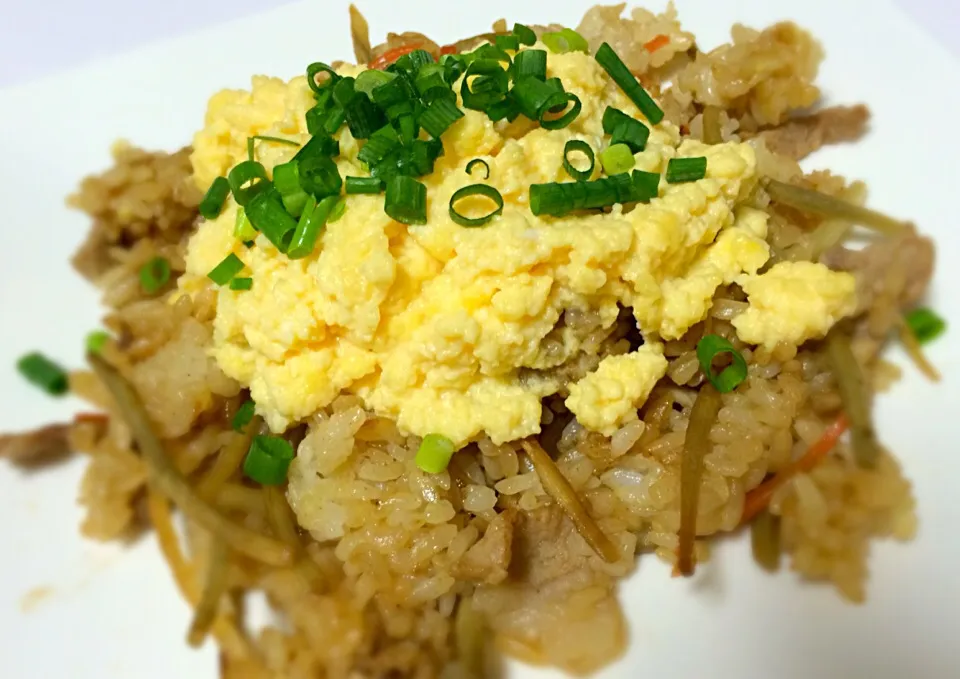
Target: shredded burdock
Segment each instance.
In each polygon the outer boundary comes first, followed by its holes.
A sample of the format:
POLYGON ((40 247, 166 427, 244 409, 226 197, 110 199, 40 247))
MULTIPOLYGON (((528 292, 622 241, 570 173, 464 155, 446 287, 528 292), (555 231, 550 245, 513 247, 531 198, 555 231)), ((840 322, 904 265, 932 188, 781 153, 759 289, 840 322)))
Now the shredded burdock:
POLYGON ((779 570, 781 551, 780 528, 780 518, 769 511, 763 511, 751 522, 751 546, 754 559, 764 569, 771 572, 779 570))
POLYGON ((861 369, 851 348, 850 338, 841 326, 830 332, 826 340, 826 351, 847 417, 849 418, 854 456, 858 465, 867 468, 873 468, 880 456, 880 449, 873 424, 871 412, 872 403, 870 393, 861 369))
POLYGON ((205 583, 188 632, 187 640, 190 645, 196 647, 200 646, 210 631, 217 617, 221 600, 226 590, 229 561, 229 549, 222 537, 216 534, 212 534, 205 583))
POLYGON ((722 402, 720 393, 709 383, 705 383, 700 390, 693 406, 686 432, 681 460, 680 481, 680 526, 678 534, 679 542, 676 570, 682 575, 689 576, 693 574, 695 569, 694 552, 701 480, 703 475, 703 459, 710 449, 710 431, 717 418, 722 402))

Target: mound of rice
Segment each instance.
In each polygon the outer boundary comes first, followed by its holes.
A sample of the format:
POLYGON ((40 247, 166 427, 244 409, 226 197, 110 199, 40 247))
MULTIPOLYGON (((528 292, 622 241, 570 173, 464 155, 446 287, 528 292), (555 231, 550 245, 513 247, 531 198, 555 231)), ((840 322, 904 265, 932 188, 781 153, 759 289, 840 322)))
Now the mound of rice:
MULTIPOLYGON (((357 399, 345 396, 287 435, 299 443, 282 508, 221 458, 239 436, 229 424, 246 395, 207 355, 215 304, 207 295, 170 301, 200 200, 190 180, 189 148, 170 154, 118 145, 112 170, 85 181, 70 202, 90 214, 95 226, 75 261, 77 269, 103 290, 109 329, 116 335, 103 354, 136 387, 173 462, 219 509, 249 528, 270 534, 294 515, 304 531, 302 556, 291 567, 271 567, 241 556, 232 556, 213 631, 221 646, 223 677, 467 677, 466 656, 486 653, 480 638, 512 656, 582 674, 598 669, 622 653, 629 634, 615 594, 617 580, 633 571, 638 554, 676 561, 680 510, 680 458, 691 408, 704 378, 693 348, 706 331, 727 337, 742 353, 750 368, 746 384, 723 397, 702 479, 696 533, 702 538, 739 528, 746 492, 795 459, 820 437, 842 403, 822 349, 817 343, 766 351, 741 344, 729 322, 745 307, 743 294, 735 286, 719 292, 709 319, 666 347, 670 367, 635 421, 607 438, 582 427, 555 397, 543 414, 544 446, 556 452, 556 463, 621 556, 608 564, 591 549, 547 492, 520 444, 496 445, 484 438, 458 453, 444 473, 427 475, 413 463, 420 439, 400 434, 393 422, 365 411, 357 399), (264 591, 282 621, 257 632, 244 629, 241 594, 264 591), (157 295, 148 295, 139 287, 138 268, 157 255, 172 262, 172 281, 157 295)), ((820 95, 814 81, 823 52, 812 36, 792 24, 778 24, 760 32, 736 25, 731 43, 704 54, 681 28, 672 8, 660 16, 638 9, 624 19, 622 6, 591 8, 578 29, 594 47, 609 40, 648 87, 659 93, 669 117, 692 136, 701 136, 706 107, 719 109, 723 139, 754 139, 764 175, 797 182, 861 204, 865 187, 825 173, 803 174, 795 161, 821 144, 861 134, 867 114, 831 113, 793 119, 790 112, 811 106, 820 95), (670 45, 652 53, 641 46, 662 34, 670 45)), ((776 491, 770 509, 782 522, 782 550, 800 576, 831 582, 851 602, 864 599, 869 543, 878 537, 910 538, 915 530, 914 499, 897 462, 885 452, 875 469, 860 469, 844 442, 824 462, 776 491)), ((197 604, 211 553, 209 534, 191 525, 181 545, 172 530, 167 501, 146 491, 148 472, 115 405, 93 373, 73 373, 70 386, 109 416, 82 416, 58 433, 91 459, 79 496, 88 511, 82 532, 98 540, 116 539, 146 528, 148 512, 185 597, 197 604)), ((903 308, 916 302, 931 275, 932 246, 910 233, 855 252, 836 246, 822 255, 832 266, 855 272, 862 294, 853 347, 864 374, 881 387, 891 372, 878 356, 903 308)), ((773 206, 770 238, 776 260, 809 258, 829 221, 773 206)), ((601 357, 630 350, 627 317, 621 325, 586 344, 590 349, 562 367, 569 382, 595 368, 601 357)), ((567 316, 564 321, 594 333, 590 317, 567 316)), ((697 542, 697 560, 708 560, 708 543, 697 542)))

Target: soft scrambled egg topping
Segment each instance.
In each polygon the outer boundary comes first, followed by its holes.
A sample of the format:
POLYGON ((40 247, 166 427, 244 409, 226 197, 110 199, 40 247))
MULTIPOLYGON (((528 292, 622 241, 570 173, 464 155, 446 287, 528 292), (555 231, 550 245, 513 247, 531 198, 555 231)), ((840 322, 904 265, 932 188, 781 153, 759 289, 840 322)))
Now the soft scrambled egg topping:
MULTIPOLYGON (((604 359, 596 372, 569 386, 567 405, 585 426, 609 434, 631 420, 667 367, 659 341, 678 338, 707 315, 716 287, 738 281, 750 296, 751 308, 735 323, 744 340, 769 345, 799 341, 822 333, 839 317, 853 309, 853 280, 816 264, 777 265, 764 275, 755 275, 768 259, 765 213, 740 205, 758 181, 752 147, 735 143, 710 146, 681 138, 676 127, 666 122, 653 126, 646 149, 636 155, 638 169, 663 173, 670 157, 707 156, 707 177, 687 184, 660 184, 660 197, 626 212, 618 205, 610 213, 552 219, 534 217, 527 202, 530 183, 568 181, 562 166, 564 144, 580 138, 597 150, 603 147, 602 113, 609 104, 642 120, 642 116, 591 56, 576 52, 549 56, 548 69, 584 102, 580 116, 568 128, 550 132, 523 121, 492 123, 483 112, 469 111, 443 135, 445 153, 424 181, 428 190, 428 224, 408 227, 385 215, 382 196, 349 196, 345 216, 327 227, 311 257, 291 261, 261 236, 247 249, 233 235, 237 207, 231 201, 218 218, 202 224, 190 243, 182 289, 190 294, 207 284, 204 276, 231 251, 245 262, 254 287, 241 293, 220 288, 212 353, 226 374, 249 386, 259 412, 276 432, 326 406, 341 392, 355 393, 375 412, 395 419, 403 430, 419 435, 437 432, 462 445, 483 432, 497 443, 539 433, 542 398, 563 386, 549 379, 521 380, 521 369, 548 370, 576 353, 582 340, 573 333, 562 333, 562 351, 544 351, 543 342, 567 309, 597 312, 607 328, 616 322, 620 305, 631 308, 647 343, 634 353, 604 359), (463 169, 476 156, 490 163, 490 179, 506 201, 502 215, 483 228, 462 228, 449 219, 448 204, 455 190, 475 182, 463 169)), ((225 90, 210 99, 205 128, 195 136, 192 163, 201 188, 245 158, 248 136, 273 135, 308 141, 304 117, 314 100, 303 76, 287 82, 256 76, 251 91, 225 90)), ((339 132, 341 176, 366 174, 356 159, 358 145, 345 127, 339 132)), ((291 158, 296 148, 260 142, 257 157, 268 169, 291 158)))

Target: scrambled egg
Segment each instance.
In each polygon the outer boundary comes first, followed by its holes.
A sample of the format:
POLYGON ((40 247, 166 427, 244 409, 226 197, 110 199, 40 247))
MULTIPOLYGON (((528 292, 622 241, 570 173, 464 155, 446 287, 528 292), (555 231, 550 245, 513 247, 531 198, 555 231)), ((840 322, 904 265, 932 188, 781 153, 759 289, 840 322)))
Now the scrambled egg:
MULTIPOLYGON (((542 398, 564 386, 551 379, 521 380, 521 370, 548 370, 576 354, 584 340, 572 332, 561 332, 562 349, 546 351, 544 341, 566 310, 595 311, 607 329, 616 322, 620 306, 632 308, 646 342, 637 352, 603 359, 596 372, 569 386, 568 406, 585 426, 609 434, 631 419, 667 368, 660 341, 678 338, 707 315, 717 286, 739 282, 750 296, 751 308, 735 323, 744 340, 769 345, 819 335, 853 307, 853 280, 817 265, 778 265, 756 276, 769 258, 765 213, 741 205, 758 181, 754 151, 746 144, 705 145, 681 138, 676 127, 666 122, 652 126, 648 146, 635 156, 638 169, 663 173, 670 157, 707 156, 707 177, 693 183, 660 185, 660 197, 627 211, 617 206, 610 213, 552 219, 534 217, 527 202, 530 183, 568 181, 562 166, 564 144, 580 138, 596 149, 603 148, 602 112, 610 104, 642 120, 642 116, 591 56, 575 52, 549 56, 548 67, 584 103, 580 116, 564 130, 546 131, 526 121, 492 123, 485 114, 470 110, 443 135, 445 153, 424 181, 428 190, 428 223, 408 228, 385 215, 382 196, 349 196, 345 216, 327 227, 311 257, 290 261, 261 236, 247 249, 232 235, 237 208, 231 201, 217 219, 203 223, 189 245, 183 291, 191 294, 208 284, 204 276, 231 251, 242 259, 255 283, 249 292, 220 288, 212 353, 226 374, 249 386, 260 413, 275 432, 329 404, 340 392, 356 393, 369 407, 413 434, 441 433, 461 445, 485 432, 496 443, 539 433, 542 398), (448 203, 455 190, 475 182, 463 169, 476 156, 490 163, 489 181, 505 198, 503 213, 484 228, 462 228, 448 217, 448 203)), ((248 136, 271 135, 307 141, 304 115, 314 102, 305 80, 256 77, 251 92, 226 90, 210 99, 205 128, 195 136, 192 163, 201 188, 245 158, 248 136)), ((366 174, 356 159, 358 145, 345 127, 338 134, 342 152, 337 161, 342 176, 366 174)), ((260 141, 257 158, 269 169, 290 159, 296 148, 260 141)))

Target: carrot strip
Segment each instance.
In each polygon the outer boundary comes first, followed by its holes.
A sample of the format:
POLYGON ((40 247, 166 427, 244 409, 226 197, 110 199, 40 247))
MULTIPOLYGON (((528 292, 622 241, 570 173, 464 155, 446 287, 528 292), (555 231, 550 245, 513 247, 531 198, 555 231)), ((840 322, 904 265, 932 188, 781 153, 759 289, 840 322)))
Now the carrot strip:
POLYGON ((375 59, 369 64, 369 68, 374 69, 383 69, 394 62, 401 57, 414 51, 422 47, 422 43, 409 43, 388 50, 375 59))
POLYGON ((440 50, 440 54, 443 55, 455 54, 458 52, 458 48, 456 44, 444 45, 440 50))
POLYGON ((670 37, 664 34, 659 34, 643 45, 644 49, 652 53, 670 43, 670 37))
POLYGON ((746 494, 741 524, 749 522, 768 506, 773 495, 778 489, 798 474, 809 472, 833 450, 842 435, 849 428, 849 422, 845 414, 841 413, 827 428, 819 440, 812 445, 802 457, 788 465, 773 477, 765 481, 746 494))

